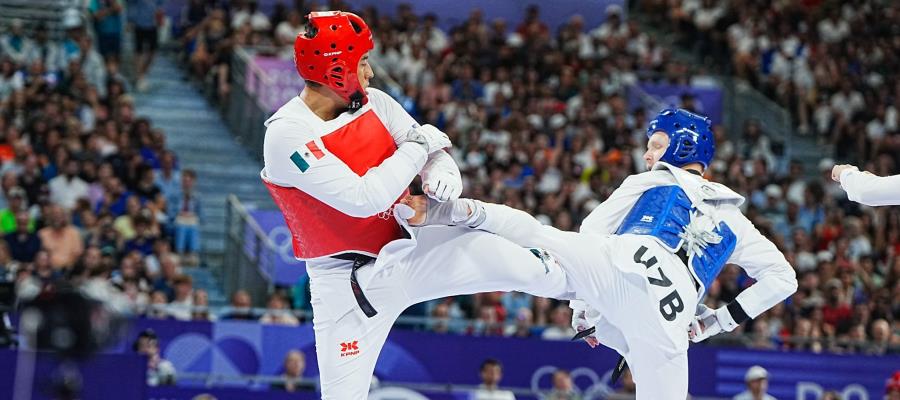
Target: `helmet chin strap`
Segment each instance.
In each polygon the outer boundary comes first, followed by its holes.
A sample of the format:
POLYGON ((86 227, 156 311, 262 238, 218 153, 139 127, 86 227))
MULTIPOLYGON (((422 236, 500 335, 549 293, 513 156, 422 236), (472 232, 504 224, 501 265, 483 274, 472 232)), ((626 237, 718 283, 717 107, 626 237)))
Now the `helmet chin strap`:
POLYGON ((354 113, 360 109, 363 105, 363 99, 364 97, 361 91, 356 91, 349 97, 349 101, 347 109, 350 113, 354 113))

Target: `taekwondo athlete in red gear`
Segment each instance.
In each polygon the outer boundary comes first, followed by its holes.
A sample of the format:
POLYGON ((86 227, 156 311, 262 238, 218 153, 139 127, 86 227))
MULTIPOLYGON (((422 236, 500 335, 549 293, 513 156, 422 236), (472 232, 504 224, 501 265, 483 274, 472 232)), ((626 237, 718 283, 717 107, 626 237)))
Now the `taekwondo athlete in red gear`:
POLYGON ((443 149, 452 145, 446 135, 431 125, 420 126, 398 103, 382 91, 367 86, 373 75, 367 54, 373 47, 372 34, 365 22, 351 12, 311 12, 307 31, 298 35, 295 44, 296 68, 307 84, 303 91, 280 108, 266 123, 262 179, 285 218, 291 232, 295 256, 308 262, 316 348, 323 399, 353 400, 366 398, 378 355, 397 316, 410 305, 435 298, 480 292, 519 290, 546 297, 565 297, 565 293, 547 292, 544 288, 565 288, 565 277, 551 258, 536 256, 530 251, 492 234, 459 227, 408 228, 403 219, 392 216, 396 203, 408 195, 408 187, 416 175, 421 175, 425 193, 438 201, 455 200, 463 190, 457 164, 443 149), (558 281, 550 286, 540 283, 546 280, 558 281))
POLYGON ((541 246, 559 261, 578 300, 570 303, 574 311, 590 321, 573 321, 582 330, 595 325, 594 339, 622 354, 631 368, 638 400, 683 400, 687 397, 689 368, 687 355, 688 341, 699 341, 721 332, 734 330, 741 322, 759 315, 796 291, 797 283, 794 271, 772 242, 765 238, 738 209, 744 198, 723 185, 705 180, 701 175, 712 159, 715 149, 709 119, 683 110, 666 109, 660 113, 648 129, 648 149, 644 156, 651 171, 631 176, 583 221, 580 233, 566 232, 541 224, 527 213, 506 206, 465 199, 440 204, 429 201, 425 213, 425 224, 456 223, 465 218, 470 227, 495 233, 523 246, 541 246), (699 301, 726 263, 739 265, 756 281, 732 302, 717 309, 708 308, 699 301), (469 213, 452 213, 444 210, 465 208, 469 213))

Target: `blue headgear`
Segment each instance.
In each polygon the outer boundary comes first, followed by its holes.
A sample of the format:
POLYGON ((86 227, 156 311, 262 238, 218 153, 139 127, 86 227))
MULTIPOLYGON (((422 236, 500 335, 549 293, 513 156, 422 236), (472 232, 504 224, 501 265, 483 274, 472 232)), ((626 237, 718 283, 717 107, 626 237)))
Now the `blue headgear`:
POLYGON ((715 154, 715 141, 711 126, 710 118, 695 114, 683 109, 665 109, 659 113, 655 119, 651 121, 647 131, 648 139, 655 133, 660 131, 666 133, 669 138, 669 146, 660 160, 679 167, 695 162, 702 164, 704 169, 708 167, 715 154))

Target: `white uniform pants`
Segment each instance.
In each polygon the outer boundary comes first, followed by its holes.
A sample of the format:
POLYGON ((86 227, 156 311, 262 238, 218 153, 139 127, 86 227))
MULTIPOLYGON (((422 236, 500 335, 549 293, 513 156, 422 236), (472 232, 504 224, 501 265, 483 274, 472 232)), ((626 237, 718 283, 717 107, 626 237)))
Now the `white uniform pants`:
POLYGON ((602 344, 615 349, 626 358, 636 385, 637 400, 685 400, 688 390, 687 327, 694 315, 697 302, 697 292, 690 274, 681 260, 675 255, 662 248, 654 239, 646 236, 624 235, 611 235, 595 245, 596 263, 592 265, 562 265, 578 296, 599 312, 603 317, 597 327, 597 337, 602 344))
MULTIPOLYGON (((433 226, 417 229, 415 246, 407 253, 375 268, 371 264, 358 269, 357 276, 366 297, 379 314, 371 318, 366 317, 356 302, 351 290, 349 278, 353 262, 310 262, 308 268, 311 284, 311 302, 314 312, 314 329, 323 400, 353 400, 366 398, 376 361, 392 325, 401 312, 413 304, 442 297, 494 291, 521 291, 544 297, 566 297, 567 281, 558 264, 543 261, 526 249, 490 233, 458 227, 433 226)), ((386 256, 384 249, 379 257, 386 256)))

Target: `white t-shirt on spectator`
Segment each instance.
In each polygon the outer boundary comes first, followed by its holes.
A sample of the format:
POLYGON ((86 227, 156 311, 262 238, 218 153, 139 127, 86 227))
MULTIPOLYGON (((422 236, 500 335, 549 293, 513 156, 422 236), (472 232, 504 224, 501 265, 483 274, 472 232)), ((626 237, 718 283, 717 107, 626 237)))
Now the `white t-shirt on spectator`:
POLYGON ((885 135, 886 131, 885 127, 881 120, 875 118, 868 123, 866 127, 866 133, 868 138, 872 140, 878 140, 882 139, 885 135))
POLYGON ((20 90, 24 87, 24 83, 23 74, 19 71, 15 71, 12 75, 8 77, 0 74, 0 102, 6 99, 14 92, 20 90))
POLYGON ((286 45, 293 45, 297 35, 303 31, 303 26, 293 26, 287 21, 283 21, 277 25, 275 32, 275 36, 281 44, 286 45))
POLYGON ((267 16, 258 10, 251 15, 247 10, 239 10, 232 16, 232 28, 237 29, 246 23, 249 22, 253 31, 267 30, 271 28, 271 24, 267 16))
POLYGON ((857 112, 863 109, 865 105, 863 97, 859 92, 854 90, 847 94, 845 94, 841 91, 834 94, 831 98, 831 106, 834 112, 838 113, 849 119, 851 117, 857 112))
POLYGON ((562 328, 555 326, 551 326, 542 331, 541 338, 545 340, 568 340, 572 338, 575 334, 574 329, 570 327, 562 328))
POLYGON ((849 35, 850 31, 849 24, 844 20, 838 20, 836 23, 830 19, 825 19, 819 22, 817 28, 820 36, 825 43, 835 43, 841 41, 849 35))
POLYGON ((515 396, 512 392, 504 390, 491 390, 484 388, 484 385, 480 385, 478 390, 472 393, 471 400, 515 400, 515 396))
POLYGON ((708 29, 713 28, 725 12, 721 7, 714 6, 710 8, 699 8, 694 14, 694 24, 701 29, 708 29))
POLYGON ((169 304, 168 311, 167 309, 169 315, 178 320, 187 321, 192 319, 192 312, 193 302, 190 296, 183 301, 173 301, 169 304))
POLYGON ((509 99, 512 97, 513 93, 512 83, 508 82, 490 81, 484 85, 483 89, 485 105, 493 105, 497 93, 501 93, 505 99, 509 99))
POLYGON ((78 199, 88 197, 88 185, 82 180, 76 176, 69 180, 63 175, 59 175, 49 181, 50 201, 70 210, 74 208, 78 199))
MULTIPOLYGON (((733 398, 733 400, 754 400, 754 398, 752 394, 748 391, 744 391, 733 398)), ((764 400, 775 400, 777 399, 768 394, 764 394, 762 398, 764 400)))

